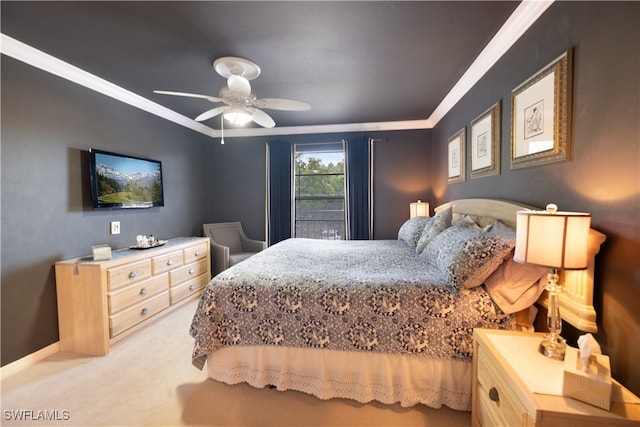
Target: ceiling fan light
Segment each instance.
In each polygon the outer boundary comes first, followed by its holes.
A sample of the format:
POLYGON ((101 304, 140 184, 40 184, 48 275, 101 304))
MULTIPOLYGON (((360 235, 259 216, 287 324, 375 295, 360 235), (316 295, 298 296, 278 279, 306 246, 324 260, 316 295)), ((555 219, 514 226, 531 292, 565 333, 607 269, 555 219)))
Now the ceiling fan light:
POLYGON ((243 126, 252 121, 253 114, 245 109, 239 108, 234 107, 224 113, 223 116, 230 124, 235 125, 243 126))

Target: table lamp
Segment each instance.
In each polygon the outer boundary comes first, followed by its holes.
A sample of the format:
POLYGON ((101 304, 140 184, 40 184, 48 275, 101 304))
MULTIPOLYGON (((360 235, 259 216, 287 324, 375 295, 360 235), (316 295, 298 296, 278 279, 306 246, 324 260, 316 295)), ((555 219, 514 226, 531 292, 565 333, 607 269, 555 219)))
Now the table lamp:
POLYGON ((558 301, 559 294, 563 289, 559 282, 558 269, 587 269, 588 261, 587 247, 591 218, 590 214, 573 212, 558 212, 555 204, 548 204, 545 211, 521 211, 517 212, 516 244, 514 258, 516 262, 538 265, 549 268, 547 289, 549 298, 549 304, 547 314, 547 324, 549 331, 539 346, 540 353, 554 359, 563 360, 566 348, 566 340, 560 336, 562 325, 558 301))
POLYGON ((428 217, 429 215, 429 203, 418 200, 419 201, 410 203, 410 218, 413 218, 419 216, 423 216, 428 217))

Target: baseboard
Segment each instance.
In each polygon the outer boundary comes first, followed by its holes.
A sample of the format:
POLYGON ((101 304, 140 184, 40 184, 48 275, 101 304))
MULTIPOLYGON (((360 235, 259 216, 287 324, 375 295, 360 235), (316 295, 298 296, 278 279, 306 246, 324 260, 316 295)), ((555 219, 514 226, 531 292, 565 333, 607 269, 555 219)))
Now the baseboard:
POLYGON ((0 370, 0 377, 4 379, 5 378, 22 371, 32 366, 36 363, 60 351, 60 341, 50 344, 50 345, 13 362, 1 367, 0 370))

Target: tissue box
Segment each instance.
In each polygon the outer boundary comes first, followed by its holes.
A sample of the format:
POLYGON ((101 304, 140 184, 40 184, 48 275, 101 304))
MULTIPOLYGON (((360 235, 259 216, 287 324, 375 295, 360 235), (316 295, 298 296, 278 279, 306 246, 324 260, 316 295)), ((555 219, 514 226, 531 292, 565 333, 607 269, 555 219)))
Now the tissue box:
POLYGON ((111 248, 107 245, 98 245, 96 246, 92 246, 93 256, 94 261, 109 260, 111 259, 111 248))
POLYGON ((606 410, 610 410, 612 390, 612 383, 609 356, 599 354, 591 355, 588 371, 584 372, 578 349, 567 347, 564 363, 563 384, 563 395, 576 399, 606 410))

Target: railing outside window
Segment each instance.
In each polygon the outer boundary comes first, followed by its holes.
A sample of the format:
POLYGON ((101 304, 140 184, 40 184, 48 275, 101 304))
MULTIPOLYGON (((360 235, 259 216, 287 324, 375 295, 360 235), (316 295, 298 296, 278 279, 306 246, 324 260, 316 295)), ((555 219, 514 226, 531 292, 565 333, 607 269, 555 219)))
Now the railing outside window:
POLYGON ((295 163, 294 168, 294 228, 293 233, 295 237, 331 240, 346 240, 345 221, 345 160, 343 143, 331 143, 329 144, 308 144, 296 145, 294 159, 295 163))

